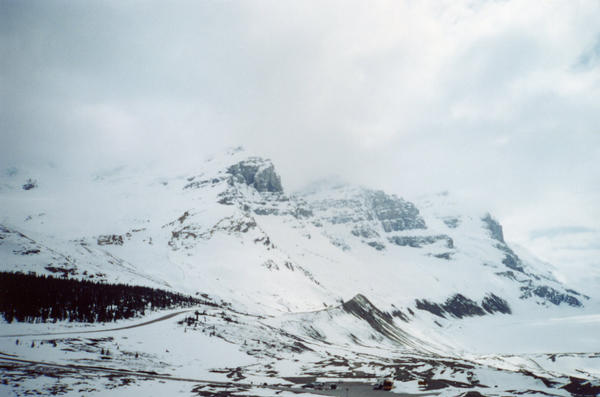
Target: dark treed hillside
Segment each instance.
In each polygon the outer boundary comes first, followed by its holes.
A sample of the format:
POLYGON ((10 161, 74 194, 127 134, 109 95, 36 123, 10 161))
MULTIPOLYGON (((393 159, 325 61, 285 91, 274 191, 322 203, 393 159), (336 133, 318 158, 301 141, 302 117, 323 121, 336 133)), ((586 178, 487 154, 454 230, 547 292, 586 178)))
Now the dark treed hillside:
POLYGON ((0 272, 0 312, 8 322, 44 322, 62 320, 85 322, 106 322, 133 317, 148 310, 210 303, 195 298, 148 287, 100 283, 70 279, 63 279, 31 274, 0 272))

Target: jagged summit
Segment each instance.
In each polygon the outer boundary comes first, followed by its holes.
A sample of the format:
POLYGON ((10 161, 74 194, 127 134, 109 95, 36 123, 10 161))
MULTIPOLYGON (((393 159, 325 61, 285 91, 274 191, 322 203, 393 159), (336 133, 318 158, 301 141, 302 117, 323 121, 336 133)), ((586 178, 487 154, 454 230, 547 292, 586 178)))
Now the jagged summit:
MULTIPOLYGON (((587 312, 591 299, 554 278, 551 267, 505 241, 501 224, 489 212, 472 209, 448 193, 411 200, 380 190, 375 190, 328 178, 294 194, 285 193, 273 162, 238 148, 209 158, 193 171, 166 176, 132 167, 111 168, 99 178, 80 178, 75 186, 61 184, 41 173, 39 188, 24 191, 12 176, 2 176, 10 188, 0 190, 4 212, 0 222, 0 266, 5 270, 82 280, 146 286, 205 298, 219 307, 207 323, 188 317, 186 337, 197 327, 213 337, 217 335, 248 356, 288 360, 305 369, 305 352, 324 365, 356 351, 356 359, 368 367, 380 352, 388 366, 390 357, 411 354, 413 368, 401 376, 412 380, 418 368, 440 374, 449 367, 414 357, 414 353, 435 357, 452 355, 490 329, 553 316, 572 316, 587 312)), ((539 328, 533 328, 529 341, 538 339, 539 328)))
POLYGON ((226 170, 232 176, 231 183, 243 183, 253 187, 260 192, 283 193, 280 176, 275 172, 275 168, 270 160, 257 157, 250 157, 231 166, 226 170))
POLYGON ((533 267, 504 241, 501 225, 489 215, 454 207, 448 194, 413 202, 386 192, 352 185, 337 178, 320 181, 295 194, 286 195, 274 164, 268 159, 250 155, 240 147, 209 158, 194 176, 157 179, 153 176, 128 175, 128 168, 120 169, 118 178, 94 179, 76 189, 90 196, 77 196, 78 202, 87 202, 99 215, 81 222, 87 211, 75 202, 69 191, 47 190, 60 200, 45 201, 29 197, 25 191, 17 192, 21 201, 12 200, 2 233, 19 249, 0 244, 6 268, 30 269, 43 273, 57 271, 84 278, 90 275, 103 279, 131 280, 138 277, 140 283, 168 285, 182 292, 194 292, 199 288, 214 294, 233 294, 231 299, 251 305, 258 311, 313 309, 361 294, 385 310, 392 306, 419 309, 417 302, 427 302, 441 307, 456 296, 464 297, 466 302, 487 302, 486 297, 495 296, 497 302, 507 302, 505 311, 474 310, 473 313, 524 312, 529 304, 583 306, 588 298, 562 285, 550 274, 533 267), (126 276, 116 268, 109 271, 101 271, 107 258, 128 271, 126 276), (57 244, 63 233, 69 233, 68 241, 57 244))
POLYGON ((491 234, 492 238, 497 240, 501 243, 505 244, 503 232, 503 229, 499 222, 493 218, 492 218, 491 214, 487 213, 482 219, 482 220, 487 226, 491 234))

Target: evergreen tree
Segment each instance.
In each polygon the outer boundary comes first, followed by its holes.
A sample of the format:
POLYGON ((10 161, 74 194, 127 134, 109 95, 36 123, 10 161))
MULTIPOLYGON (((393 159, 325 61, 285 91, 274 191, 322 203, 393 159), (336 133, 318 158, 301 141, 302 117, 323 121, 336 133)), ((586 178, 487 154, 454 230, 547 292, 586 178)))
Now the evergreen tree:
POLYGON ((9 322, 45 322, 49 321, 108 322, 144 314, 146 308, 159 309, 180 306, 190 306, 200 304, 215 306, 214 303, 162 290, 145 287, 103 283, 84 280, 57 278, 32 274, 0 272, 0 314, 9 322))

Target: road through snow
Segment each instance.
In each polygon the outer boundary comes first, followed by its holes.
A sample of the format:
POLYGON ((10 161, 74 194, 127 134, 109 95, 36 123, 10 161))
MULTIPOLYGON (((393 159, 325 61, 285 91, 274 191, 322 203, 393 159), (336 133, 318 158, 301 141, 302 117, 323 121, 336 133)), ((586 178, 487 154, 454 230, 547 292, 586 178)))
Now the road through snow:
POLYGON ((226 387, 243 387, 252 388, 256 387, 261 388, 282 391, 290 391, 296 393, 309 393, 315 395, 346 396, 372 396, 393 395, 403 397, 428 396, 438 395, 440 393, 421 393, 417 394, 386 392, 379 390, 374 390, 372 384, 358 383, 341 383, 336 390, 309 390, 278 385, 266 385, 231 382, 223 382, 219 381, 178 377, 150 372, 140 371, 133 371, 125 369, 118 369, 98 366, 94 366, 70 364, 62 364, 19 359, 20 358, 11 357, 0 352, 0 361, 18 364, 36 365, 53 368, 58 368, 69 369, 77 371, 106 372, 120 375, 163 380, 220 385, 226 387))
MULTIPOLYGON (((220 385, 226 387, 257 387, 281 391, 286 391, 310 393, 314 395, 332 395, 336 396, 369 395, 380 395, 380 392, 373 390, 371 384, 351 383, 342 384, 343 386, 336 390, 308 390, 279 385, 269 385, 251 384, 232 382, 222 382, 213 380, 199 379, 172 376, 168 374, 161 374, 153 372, 141 371, 137 371, 99 366, 72 364, 63 364, 48 362, 21 359, 16 356, 0 352, 0 362, 29 365, 36 365, 51 368, 59 368, 85 372, 98 372, 111 373, 126 376, 133 376, 141 378, 149 378, 163 380, 220 385)), ((76 330, 64 332, 50 333, 20 334, 0 335, 2 337, 48 336, 57 335, 98 333, 103 332, 111 332, 135 328, 149 325, 170 319, 181 314, 195 310, 193 309, 188 309, 167 314, 158 318, 136 324, 108 329, 92 330, 76 330)), ((386 393, 386 395, 392 394, 403 397, 407 397, 429 395, 435 395, 435 393, 424 394, 386 393)))
POLYGON ((15 337, 38 336, 65 335, 70 334, 80 334, 95 333, 116 331, 129 329, 149 325, 158 322, 170 319, 180 314, 192 311, 194 309, 186 309, 188 310, 177 311, 179 312, 170 313, 159 318, 132 325, 114 328, 107 329, 93 330, 84 330, 86 331, 76 330, 63 332, 53 333, 46 333, 24 334, 20 334, 0 335, 0 337, 15 337))

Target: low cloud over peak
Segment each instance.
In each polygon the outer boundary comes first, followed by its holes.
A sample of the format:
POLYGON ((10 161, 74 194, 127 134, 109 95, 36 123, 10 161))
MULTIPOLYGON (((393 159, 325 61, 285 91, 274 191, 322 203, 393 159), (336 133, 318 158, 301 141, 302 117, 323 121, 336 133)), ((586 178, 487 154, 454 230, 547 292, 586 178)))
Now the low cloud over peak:
POLYGON ((594 1, 548 1, 457 1, 297 2, 221 3, 210 2, 144 3, 3 2, 0 6, 0 97, 0 158, 3 166, 52 161, 66 167, 99 169, 121 164, 155 161, 193 167, 198 158, 221 147, 240 144, 273 159, 284 181, 293 190, 322 175, 338 174, 350 181, 407 195, 447 189, 487 203, 506 226, 507 235, 527 246, 531 230, 579 225, 599 229, 598 192, 600 147, 600 64, 598 60, 600 5, 594 1))

